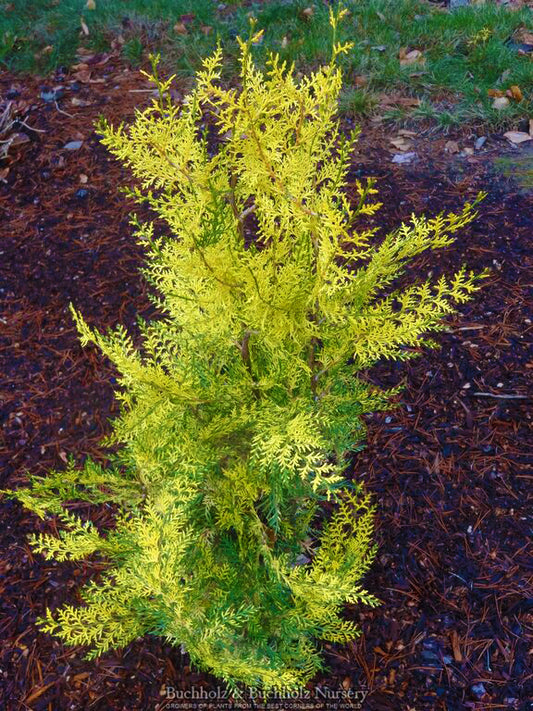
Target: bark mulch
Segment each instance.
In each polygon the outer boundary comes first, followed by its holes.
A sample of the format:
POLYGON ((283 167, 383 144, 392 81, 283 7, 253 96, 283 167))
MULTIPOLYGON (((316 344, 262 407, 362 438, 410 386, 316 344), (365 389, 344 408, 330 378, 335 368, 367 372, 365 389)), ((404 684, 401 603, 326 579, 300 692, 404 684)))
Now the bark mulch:
MULTIPOLYGON (((533 364, 531 353, 531 236, 533 197, 494 172, 489 158, 505 144, 489 136, 487 152, 464 158, 444 153, 449 138, 472 142, 467 133, 448 136, 426 134, 417 139, 418 162, 408 166, 392 164, 385 125, 366 124, 353 163, 353 177, 376 176, 383 206, 376 218, 385 230, 416 214, 458 209, 482 189, 489 192, 478 217, 447 250, 421 256, 409 269, 405 280, 448 273, 465 261, 476 270, 488 265, 494 271, 481 292, 449 322, 449 331, 437 337, 442 347, 406 364, 383 363, 366 375, 383 386, 406 385, 396 409, 368 417, 367 447, 353 458, 348 471, 376 494, 378 555, 365 584, 384 604, 375 610, 355 608, 346 612, 362 625, 363 635, 349 646, 324 645, 330 672, 315 680, 307 708, 358 708, 373 710, 533 709, 531 504, 531 432, 530 387, 533 364)), ((81 349, 67 308, 70 301, 99 328, 122 323, 133 328, 136 314, 151 312, 139 270, 143 253, 132 239, 128 220, 133 205, 116 190, 131 177, 100 145, 92 121, 102 113, 114 122, 131 117, 135 105, 147 103, 147 83, 135 72, 126 72, 112 59, 77 78, 57 77, 65 93, 55 103, 44 81, 0 75, 0 98, 25 122, 16 129, 31 139, 14 143, 0 173, 0 250, 1 472, 1 487, 24 486, 27 476, 62 468, 71 453, 80 462, 87 454, 98 458, 98 445, 117 409, 113 396, 114 371, 94 348, 81 349), (83 140, 79 150, 67 150, 66 143, 83 140)), ((150 636, 90 663, 83 659, 83 648, 66 648, 33 624, 46 608, 78 601, 77 590, 98 571, 97 563, 55 564, 32 554, 25 537, 35 531, 53 531, 55 526, 1 497, 0 709, 41 711, 200 708, 198 701, 180 705, 166 689, 215 691, 218 681, 189 667, 187 656, 150 636)), ((78 505, 96 524, 108 524, 110 511, 78 505)), ((304 708, 304 701, 281 700, 278 708, 304 708)))

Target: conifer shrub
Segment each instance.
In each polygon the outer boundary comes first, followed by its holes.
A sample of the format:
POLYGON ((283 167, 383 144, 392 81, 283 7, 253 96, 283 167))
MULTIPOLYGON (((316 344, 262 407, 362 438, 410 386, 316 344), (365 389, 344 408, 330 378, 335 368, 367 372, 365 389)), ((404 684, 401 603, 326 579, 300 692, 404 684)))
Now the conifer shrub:
POLYGON ((371 387, 357 374, 384 358, 405 360, 418 354, 420 345, 435 346, 426 334, 443 328, 443 318, 479 288, 478 276, 463 268, 453 276, 393 290, 393 283, 416 254, 452 244, 453 234, 473 219, 475 202, 457 214, 413 219, 379 240, 372 229, 356 229, 357 218, 377 211, 374 182, 355 182, 356 205, 346 198, 350 160, 358 134, 341 135, 335 112, 342 81, 336 58, 352 46, 337 44, 335 30, 344 11, 330 12, 334 46, 330 63, 298 81, 272 54, 264 74, 253 64, 252 47, 261 33, 240 40, 240 86, 229 89, 220 87, 221 48, 204 61, 194 89, 179 106, 170 99, 170 81, 159 80, 155 61, 153 74, 160 96, 126 128, 101 124, 104 145, 131 169, 139 184, 130 192, 166 222, 168 234, 158 237, 153 223, 135 224, 147 254, 145 273, 161 318, 139 322, 142 345, 138 347, 122 325, 102 335, 71 307, 83 344, 95 343, 118 369, 121 412, 105 441, 107 465, 90 460, 31 480, 31 487, 11 494, 40 516, 57 515, 64 526, 59 535, 35 534, 30 542, 46 559, 79 560, 98 553, 109 563, 102 577, 82 589, 83 605, 49 610, 39 624, 71 645, 88 645, 90 659, 150 632, 185 647, 195 665, 222 678, 234 689, 243 684, 265 690, 300 687, 323 667, 318 640, 343 643, 359 634, 356 625, 342 616, 345 603, 379 604, 360 584, 376 552, 372 540, 373 502, 359 483, 345 480, 346 457, 359 449, 364 436, 363 414, 387 408, 394 392, 371 387), (68 510, 68 502, 112 503, 117 514, 114 528, 104 531, 68 510), (208 130, 219 135, 215 149, 208 130), (325 516, 325 501, 334 514, 325 516))

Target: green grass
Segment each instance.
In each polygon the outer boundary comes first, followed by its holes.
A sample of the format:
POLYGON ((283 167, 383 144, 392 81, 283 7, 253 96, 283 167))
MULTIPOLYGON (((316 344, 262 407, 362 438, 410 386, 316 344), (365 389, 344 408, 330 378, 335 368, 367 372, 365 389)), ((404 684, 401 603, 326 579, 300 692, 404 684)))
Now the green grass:
POLYGON ((507 157, 499 157, 494 160, 494 165, 497 170, 505 175, 514 179, 525 191, 530 191, 533 187, 533 155, 530 151, 519 155, 514 155, 507 157))
MULTIPOLYGON (((504 43, 521 25, 533 31, 532 10, 511 11, 492 3, 444 13, 424 0, 344 0, 351 13, 342 25, 340 40, 352 40, 356 46, 342 60, 345 82, 341 103, 342 112, 363 115, 379 110, 379 93, 399 92, 422 99, 420 107, 408 110, 388 110, 386 117, 399 121, 431 121, 446 129, 462 124, 487 124, 494 129, 515 125, 519 119, 530 115, 533 108, 533 62, 530 56, 522 56, 504 43), (518 84, 526 98, 501 111, 493 110, 488 89, 505 89, 518 84), (401 66, 398 57, 401 48, 421 50, 425 58, 424 65, 401 66), (363 89, 353 87, 354 75, 363 75, 367 81, 363 89)), ((86 0, 0 0, 0 63, 12 71, 45 74, 74 62, 78 46, 101 51, 108 49, 112 40, 121 37, 123 59, 134 66, 144 65, 149 51, 161 51, 166 71, 189 77, 199 68, 202 58, 213 50, 218 36, 230 58, 224 73, 227 79, 236 69, 237 44, 234 36, 248 34, 248 12, 258 17, 258 29, 264 28, 264 42, 255 48, 257 61, 262 64, 270 48, 304 72, 328 60, 330 49, 330 36, 327 6, 320 0, 277 0, 247 4, 234 0, 222 11, 215 0, 96 0, 96 10, 85 8, 86 0), (188 35, 180 35, 172 30, 180 15, 194 13, 193 21, 187 23, 188 35), (89 37, 81 34, 81 16, 89 29, 89 37), (313 6, 313 15, 307 18, 302 11, 313 6), (203 30, 203 25, 213 28, 207 36, 203 30)))

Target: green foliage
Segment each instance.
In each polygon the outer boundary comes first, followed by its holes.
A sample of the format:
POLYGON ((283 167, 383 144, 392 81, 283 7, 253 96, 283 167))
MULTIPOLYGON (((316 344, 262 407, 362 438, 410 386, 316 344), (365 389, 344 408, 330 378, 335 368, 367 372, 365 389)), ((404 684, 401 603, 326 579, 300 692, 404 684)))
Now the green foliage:
MULTIPOLYGON (((526 7, 516 9, 493 0, 445 12, 439 6, 423 0, 345 0, 351 14, 342 29, 342 39, 355 43, 353 50, 339 60, 349 76, 362 75, 367 79, 364 92, 351 90, 348 81, 347 94, 340 102, 340 108, 348 113, 365 113, 379 103, 382 91, 402 91, 427 103, 434 111, 404 110, 409 119, 438 121, 444 129, 458 123, 486 124, 495 128, 511 127, 518 119, 530 117, 533 106, 529 90, 533 82, 533 65, 528 55, 520 55, 508 40, 519 27, 531 28, 531 10, 526 7), (505 90, 513 85, 522 87, 524 100, 510 104, 505 110, 493 110, 489 89, 505 90), (425 65, 416 67, 399 65, 400 48, 417 48, 423 52, 425 65), (440 122, 443 112, 450 112, 445 120, 440 122)), ((122 0, 96 0, 95 10, 85 9, 85 0, 31 0, 0 0, 0 62, 13 70, 45 73, 74 62, 76 50, 80 44, 80 22, 82 15, 90 33, 81 39, 83 47, 98 51, 109 49, 113 38, 124 37, 126 59, 134 65, 144 60, 143 49, 161 52, 165 66, 188 78, 199 69, 203 57, 212 52, 219 39, 228 50, 225 78, 229 78, 238 62, 232 41, 236 34, 246 33, 249 12, 254 13, 264 34, 262 46, 257 48, 256 60, 262 67, 270 48, 278 51, 282 60, 298 62, 300 68, 314 69, 328 58, 328 3, 305 0, 274 0, 250 4, 235 0, 221 10, 218 0, 122 0), (195 15, 187 24, 187 35, 177 34, 173 28, 184 14, 195 15)), ((395 118, 402 118, 397 109, 395 118)))
POLYGON ((130 64, 134 66, 138 66, 142 61, 143 51, 144 49, 142 41, 136 36, 124 43, 122 50, 124 56, 130 64))
POLYGON ((379 604, 360 582, 375 553, 372 538, 373 505, 360 486, 343 480, 346 454, 357 451, 364 436, 362 414, 390 407, 391 392, 375 389, 357 375, 383 358, 407 359, 415 356, 454 307, 470 298, 480 276, 462 269, 454 276, 394 289, 407 261, 424 251, 449 246, 453 234, 475 217, 472 204, 456 215, 413 219, 379 241, 373 229, 356 229, 357 219, 378 211, 373 183, 354 183, 355 205, 347 198, 348 174, 357 134, 341 135, 335 113, 343 79, 336 59, 350 48, 335 41, 339 14, 330 13, 334 36, 331 63, 296 83, 290 70, 271 54, 266 75, 256 68, 250 53, 262 36, 253 29, 247 42, 241 41, 240 86, 227 90, 220 85, 221 48, 204 61, 194 90, 179 107, 170 100, 168 81, 158 79, 155 59, 153 75, 161 96, 127 128, 102 124, 103 144, 131 169, 140 186, 130 192, 167 223, 168 234, 156 237, 153 223, 137 224, 137 235, 148 251, 144 274, 155 290, 161 319, 140 323, 141 349, 122 326, 102 335, 72 308, 83 346, 94 342, 118 369, 121 412, 105 445, 117 445, 107 468, 90 461, 79 471, 71 463, 66 472, 36 479, 16 497, 40 515, 57 512, 67 528, 57 537, 47 534, 32 537, 34 548, 49 558, 76 560, 97 552, 110 563, 101 581, 83 589, 84 607, 66 606, 42 620, 43 628, 71 644, 89 644, 93 657, 148 632, 185 646, 195 664, 223 678, 231 687, 292 688, 306 682, 322 666, 317 639, 345 642, 359 634, 355 624, 342 618, 344 603, 379 604), (113 503, 118 511, 115 529, 106 533, 66 511, 63 504, 77 500, 113 503), (325 500, 337 506, 319 531, 325 500), (217 151, 208 139, 207 124, 218 131, 217 151))

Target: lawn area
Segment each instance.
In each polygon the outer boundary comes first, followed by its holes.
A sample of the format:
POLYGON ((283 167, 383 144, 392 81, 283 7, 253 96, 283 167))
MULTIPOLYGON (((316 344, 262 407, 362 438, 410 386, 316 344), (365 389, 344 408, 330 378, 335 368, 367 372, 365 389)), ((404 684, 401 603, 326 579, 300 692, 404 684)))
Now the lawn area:
MULTIPOLYGON (((349 0, 344 4, 351 12, 341 28, 340 40, 355 42, 352 51, 342 59, 346 85, 340 103, 341 113, 362 116, 379 112, 387 118, 433 120, 443 128, 466 124, 484 123, 494 129, 512 128, 532 113, 533 55, 526 40, 532 41, 533 17, 530 7, 505 6, 491 2, 451 10, 429 0, 349 0), (494 108, 495 98, 507 99, 494 108)), ((219 40, 234 60, 225 64, 228 78, 236 67, 237 35, 247 36, 250 14, 258 19, 257 29, 264 29, 264 41, 255 48, 256 61, 261 65, 272 49, 304 73, 328 59, 330 40, 327 3, 308 0, 275 0, 271 2, 242 2, 220 3, 210 0, 157 0, 147 3, 142 0, 3 0, 0 4, 0 65, 12 71, 46 74, 75 63, 78 47, 104 52, 118 46, 124 59, 134 67, 146 65, 148 52, 161 51, 165 68, 183 78, 192 75, 219 40)))

